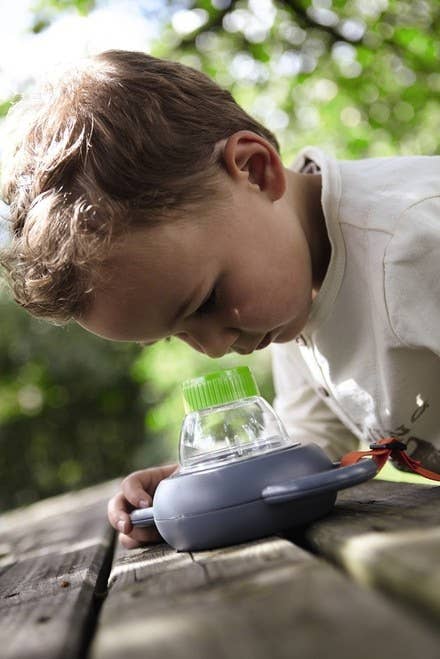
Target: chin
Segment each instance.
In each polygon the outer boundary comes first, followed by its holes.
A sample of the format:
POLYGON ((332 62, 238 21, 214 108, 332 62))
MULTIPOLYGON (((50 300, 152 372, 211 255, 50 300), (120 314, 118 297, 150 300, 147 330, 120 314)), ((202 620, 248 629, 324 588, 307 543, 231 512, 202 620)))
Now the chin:
POLYGON ((273 343, 284 343, 288 342, 292 340, 296 337, 296 333, 292 332, 285 332, 285 331, 280 333, 272 342, 273 343))
POLYGON ((281 336, 276 338, 272 343, 280 343, 280 344, 289 342, 295 339, 296 335, 292 334, 290 337, 290 335, 285 337, 284 335, 281 336))
POLYGON ((283 329, 276 337, 273 341, 273 343, 284 343, 289 342, 295 339, 301 332, 303 328, 305 323, 301 324, 298 328, 297 322, 294 327, 288 327, 283 329))

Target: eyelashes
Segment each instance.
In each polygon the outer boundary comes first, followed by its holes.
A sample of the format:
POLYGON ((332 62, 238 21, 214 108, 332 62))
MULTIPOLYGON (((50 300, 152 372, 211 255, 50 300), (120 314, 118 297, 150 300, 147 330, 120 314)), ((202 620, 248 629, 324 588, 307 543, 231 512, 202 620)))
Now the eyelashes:
POLYGON ((217 300, 216 288, 214 287, 211 291, 208 296, 195 312, 195 313, 202 314, 207 313, 213 310, 216 306, 217 300))

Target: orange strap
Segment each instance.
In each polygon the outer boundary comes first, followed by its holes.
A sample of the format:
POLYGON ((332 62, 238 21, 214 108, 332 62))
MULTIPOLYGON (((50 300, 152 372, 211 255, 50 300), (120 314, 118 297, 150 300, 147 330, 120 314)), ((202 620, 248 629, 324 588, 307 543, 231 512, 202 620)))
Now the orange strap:
POLYGON ((393 438, 383 438, 376 443, 370 445, 370 451, 352 451, 341 458, 341 466, 346 466, 354 464, 360 461, 364 456, 371 456, 378 466, 378 473, 390 457, 399 463, 408 467, 414 472, 426 478, 433 480, 440 481, 440 474, 429 470, 423 467, 420 462, 411 458, 406 452, 406 444, 393 438))

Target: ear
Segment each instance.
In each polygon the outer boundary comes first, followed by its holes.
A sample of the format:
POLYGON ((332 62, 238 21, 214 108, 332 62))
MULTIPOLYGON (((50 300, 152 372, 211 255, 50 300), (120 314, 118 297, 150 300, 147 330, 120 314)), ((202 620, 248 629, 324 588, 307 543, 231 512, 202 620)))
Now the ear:
POLYGON ((271 201, 275 201, 282 197, 286 188, 286 177, 280 157, 275 148, 263 137, 251 131, 243 130, 235 133, 222 142, 222 154, 223 164, 230 177, 238 183, 250 184, 256 186, 269 197, 271 201))

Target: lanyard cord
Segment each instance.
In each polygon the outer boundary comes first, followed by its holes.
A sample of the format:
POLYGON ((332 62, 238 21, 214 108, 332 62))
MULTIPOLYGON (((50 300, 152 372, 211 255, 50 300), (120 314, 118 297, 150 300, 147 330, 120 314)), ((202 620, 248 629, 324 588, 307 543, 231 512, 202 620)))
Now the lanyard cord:
POLYGON ((378 466, 378 473, 390 457, 397 462, 408 467, 414 472, 426 478, 440 482, 440 474, 429 470, 423 467, 420 462, 410 457, 406 452, 406 444, 393 438, 384 438, 375 443, 370 445, 370 451, 353 451, 343 456, 340 462, 341 466, 346 466, 354 464, 358 462, 366 456, 370 456, 375 461, 378 466))

